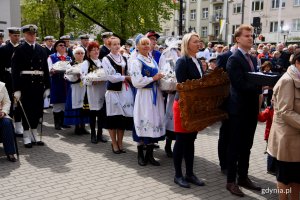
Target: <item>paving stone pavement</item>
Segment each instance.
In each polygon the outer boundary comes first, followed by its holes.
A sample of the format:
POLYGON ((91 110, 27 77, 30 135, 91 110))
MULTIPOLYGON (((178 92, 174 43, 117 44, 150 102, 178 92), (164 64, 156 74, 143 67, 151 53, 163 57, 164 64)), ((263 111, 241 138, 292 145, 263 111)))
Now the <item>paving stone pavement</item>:
MULTIPOLYGON (((162 165, 158 167, 149 165, 142 167, 137 164, 137 151, 135 143, 132 141, 131 132, 125 132, 124 143, 127 153, 118 155, 112 153, 110 143, 90 144, 90 135, 75 136, 72 128, 57 132, 53 127, 52 114, 46 112, 43 129, 44 135, 43 140, 47 145, 43 147, 35 146, 31 149, 24 149, 21 138, 18 138, 20 157, 17 163, 9 163, 3 153, 2 145, 0 145, 0 200, 53 199, 65 200, 72 199, 128 199, 132 200, 137 199, 149 200, 156 199, 162 200, 173 199, 202 199, 215 200, 220 199, 224 200, 239 199, 230 194, 225 188, 226 177, 221 174, 218 162, 217 147, 218 135, 220 123, 216 123, 199 134, 195 143, 195 152, 194 171, 197 176, 205 180, 207 186, 201 187, 193 186, 189 189, 181 188, 173 182, 174 171, 172 159, 166 157, 164 150, 164 142, 160 142, 160 148, 155 151, 154 155, 162 165)), ((266 156, 264 152, 266 146, 263 137, 265 124, 259 123, 257 129, 254 144, 252 150, 249 174, 252 180, 256 181, 265 189, 274 189, 276 181, 275 177, 266 173, 266 156)), ((255 199, 277 199, 277 194, 264 194, 243 189, 246 195, 242 200, 255 199)), ((107 138, 108 132, 104 131, 107 138)))

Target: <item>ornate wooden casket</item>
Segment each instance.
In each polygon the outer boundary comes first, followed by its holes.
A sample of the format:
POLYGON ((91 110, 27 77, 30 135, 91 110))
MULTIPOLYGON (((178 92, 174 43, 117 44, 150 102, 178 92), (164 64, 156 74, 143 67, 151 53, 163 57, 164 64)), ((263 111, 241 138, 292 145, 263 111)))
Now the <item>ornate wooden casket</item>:
POLYGON ((189 131, 200 131, 211 125, 216 122, 224 119, 228 117, 226 112, 220 108, 228 96, 230 84, 228 76, 222 69, 216 68, 215 70, 199 79, 193 80, 188 80, 183 83, 178 83, 176 88, 179 93, 179 104, 181 116, 182 126, 185 129, 189 131))

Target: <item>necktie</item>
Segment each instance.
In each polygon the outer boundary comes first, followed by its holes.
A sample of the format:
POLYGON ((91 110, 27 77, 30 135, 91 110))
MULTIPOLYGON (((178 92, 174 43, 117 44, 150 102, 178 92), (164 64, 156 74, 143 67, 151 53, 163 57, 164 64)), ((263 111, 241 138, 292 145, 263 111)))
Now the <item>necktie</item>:
POLYGON ((248 62, 250 66, 250 70, 253 72, 255 72, 255 69, 249 54, 247 53, 245 54, 248 62))
POLYGON ((65 61, 66 60, 65 56, 59 56, 59 57, 61 61, 65 61))
POLYGON ((34 50, 34 45, 31 45, 31 49, 34 50))

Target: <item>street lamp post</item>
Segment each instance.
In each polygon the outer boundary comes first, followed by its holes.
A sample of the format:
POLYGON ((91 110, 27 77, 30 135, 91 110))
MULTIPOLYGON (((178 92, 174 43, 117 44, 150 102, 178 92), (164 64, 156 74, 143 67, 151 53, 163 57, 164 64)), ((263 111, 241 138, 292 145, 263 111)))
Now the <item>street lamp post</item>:
POLYGON ((180 0, 179 3, 180 3, 179 16, 179 36, 182 36, 183 34, 183 0, 180 0))
POLYGON ((245 4, 245 0, 242 0, 242 13, 241 20, 241 24, 244 24, 244 12, 245 4))

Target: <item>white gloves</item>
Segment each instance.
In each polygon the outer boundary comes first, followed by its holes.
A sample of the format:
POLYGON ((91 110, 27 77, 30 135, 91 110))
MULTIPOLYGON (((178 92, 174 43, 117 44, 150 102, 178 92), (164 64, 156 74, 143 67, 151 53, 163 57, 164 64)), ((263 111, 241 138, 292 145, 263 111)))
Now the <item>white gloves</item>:
POLYGON ((21 97, 21 91, 18 91, 14 92, 14 98, 17 100, 15 101, 19 101, 21 97))
POLYGON ((46 89, 43 95, 43 97, 44 99, 50 95, 50 89, 46 89))

